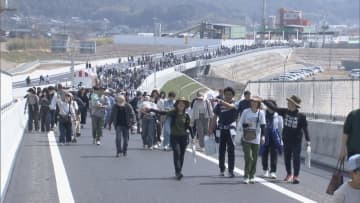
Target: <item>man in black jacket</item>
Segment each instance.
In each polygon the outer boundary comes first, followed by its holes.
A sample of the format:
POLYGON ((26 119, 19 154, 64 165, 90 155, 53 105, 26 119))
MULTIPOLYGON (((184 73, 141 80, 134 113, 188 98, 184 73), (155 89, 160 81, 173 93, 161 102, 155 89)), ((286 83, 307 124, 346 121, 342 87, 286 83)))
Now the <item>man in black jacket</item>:
POLYGON ((276 108, 270 101, 266 100, 264 102, 265 105, 276 112, 284 118, 283 138, 284 146, 284 156, 287 175, 284 180, 288 182, 292 180, 294 184, 299 184, 299 178, 298 178, 300 170, 300 158, 302 138, 304 133, 307 142, 307 146, 310 146, 310 139, 308 131, 307 124, 306 116, 298 111, 301 103, 301 99, 294 95, 287 99, 288 103, 288 108, 276 108), (293 158, 294 176, 292 175, 291 162, 293 158))
POLYGON ((116 157, 119 157, 120 152, 121 154, 122 152, 125 157, 127 154, 127 149, 129 137, 129 132, 132 125, 135 124, 135 114, 133 109, 130 104, 126 103, 125 96, 121 95, 117 97, 117 104, 113 105, 112 110, 112 111, 109 123, 109 130, 111 130, 111 125, 113 122, 115 127, 116 133, 116 149, 117 147, 116 157), (122 136, 124 140, 123 142, 123 146, 121 146, 121 138, 122 136))

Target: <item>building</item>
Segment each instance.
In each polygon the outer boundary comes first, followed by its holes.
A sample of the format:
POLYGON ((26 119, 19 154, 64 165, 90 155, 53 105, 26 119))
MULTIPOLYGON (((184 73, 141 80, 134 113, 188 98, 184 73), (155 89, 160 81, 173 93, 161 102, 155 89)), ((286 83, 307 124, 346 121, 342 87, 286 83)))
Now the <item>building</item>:
POLYGON ((246 38, 246 29, 245 27, 240 25, 222 24, 211 24, 206 22, 202 22, 200 26, 200 38, 215 39, 242 39, 246 38))
POLYGON ((280 27, 289 27, 294 26, 292 27, 299 26, 308 26, 310 25, 310 21, 306 19, 303 18, 303 16, 302 11, 293 10, 289 10, 285 8, 281 8, 279 11, 279 23, 280 27))

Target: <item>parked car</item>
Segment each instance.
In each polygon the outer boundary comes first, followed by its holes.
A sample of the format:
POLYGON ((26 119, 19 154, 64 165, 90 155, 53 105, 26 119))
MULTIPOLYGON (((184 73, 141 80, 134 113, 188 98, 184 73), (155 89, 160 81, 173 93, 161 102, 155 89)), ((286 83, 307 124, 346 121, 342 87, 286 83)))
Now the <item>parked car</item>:
POLYGON ((351 73, 350 76, 351 78, 356 79, 360 79, 360 72, 353 72, 355 73, 351 73))

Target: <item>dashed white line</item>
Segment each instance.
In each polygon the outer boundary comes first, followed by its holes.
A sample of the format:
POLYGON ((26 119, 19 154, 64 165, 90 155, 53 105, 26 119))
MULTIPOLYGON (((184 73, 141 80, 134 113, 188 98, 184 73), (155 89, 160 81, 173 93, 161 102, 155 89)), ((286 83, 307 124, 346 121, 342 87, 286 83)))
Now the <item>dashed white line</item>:
POLYGON ((55 174, 57 190, 58 194, 59 202, 62 203, 73 203, 75 202, 73 196, 69 182, 68 178, 59 149, 57 144, 56 143, 55 145, 56 141, 53 130, 48 133, 48 138, 50 149, 52 160, 53 165, 55 174))
MULTIPOLYGON (((285 188, 281 187, 266 180, 258 177, 256 177, 255 180, 259 183, 269 188, 285 195, 301 202, 312 203, 314 203, 317 202, 301 195, 291 191, 285 188)), ((219 161, 215 158, 204 154, 199 152, 196 152, 196 155, 200 157, 218 165, 219 161)), ((244 175, 244 171, 236 167, 235 166, 234 171, 242 176, 244 175)), ((191 149, 187 149, 187 151, 191 152, 191 149)), ((226 163, 225 165, 227 167, 228 167, 226 163)))

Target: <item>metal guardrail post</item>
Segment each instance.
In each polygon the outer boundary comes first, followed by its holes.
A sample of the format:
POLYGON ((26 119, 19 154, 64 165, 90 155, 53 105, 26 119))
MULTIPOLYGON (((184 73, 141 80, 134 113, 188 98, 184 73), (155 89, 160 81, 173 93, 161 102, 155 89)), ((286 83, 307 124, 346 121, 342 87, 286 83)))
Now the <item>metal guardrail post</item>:
POLYGON ((316 95, 315 92, 315 77, 313 77, 312 85, 313 89, 312 106, 313 114, 313 118, 316 119, 315 106, 315 98, 316 100, 315 95, 316 95))
POLYGON ((355 100, 354 95, 354 78, 352 78, 352 111, 354 108, 354 98, 355 100))
POLYGON ((330 109, 330 119, 333 120, 334 120, 333 111, 333 93, 334 95, 333 89, 334 79, 332 76, 330 80, 331 84, 331 88, 330 92, 331 90, 330 95, 331 93, 330 97, 331 95, 331 100, 330 104, 331 102, 330 109))

